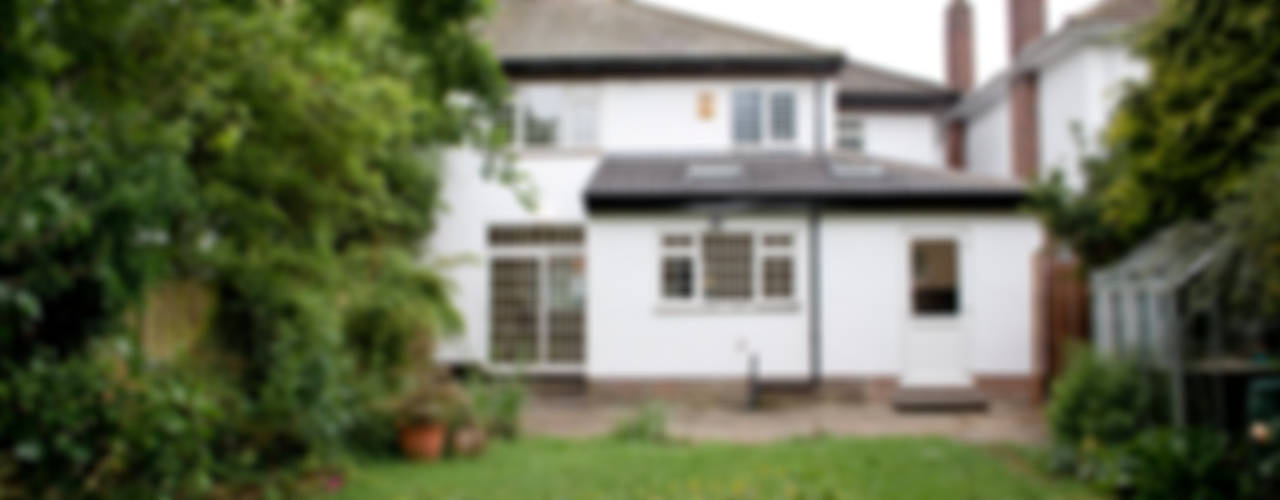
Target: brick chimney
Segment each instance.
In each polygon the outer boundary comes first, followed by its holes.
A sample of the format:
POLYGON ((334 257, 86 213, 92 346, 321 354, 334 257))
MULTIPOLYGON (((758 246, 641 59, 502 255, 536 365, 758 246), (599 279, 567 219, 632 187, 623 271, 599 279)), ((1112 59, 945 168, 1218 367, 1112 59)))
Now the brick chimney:
MULTIPOLYGON (((972 89, 974 76, 973 23, 972 11, 966 0, 953 0, 946 9, 945 20, 945 45, 947 82, 950 89, 961 96, 972 89)), ((954 170, 963 170, 965 163, 965 149, 966 123, 960 119, 947 124, 947 164, 954 170)))
POLYGON ((974 79, 973 28, 972 11, 966 0, 953 0, 946 10, 945 27, 945 42, 947 82, 951 89, 959 93, 967 92, 972 89, 974 79))
POLYGON ((1008 0, 1009 14, 1010 66, 1013 70, 1010 92, 1011 157, 1014 173, 1018 178, 1028 182, 1036 179, 1038 175, 1039 152, 1038 115, 1038 75, 1034 72, 1018 72, 1017 65, 1018 57, 1026 47, 1043 37, 1045 26, 1045 0, 1008 0))
POLYGON ((1010 20, 1010 31, 1009 36, 1011 60, 1015 59, 1024 47, 1044 36, 1045 24, 1045 0, 1008 0, 1008 12, 1010 20))

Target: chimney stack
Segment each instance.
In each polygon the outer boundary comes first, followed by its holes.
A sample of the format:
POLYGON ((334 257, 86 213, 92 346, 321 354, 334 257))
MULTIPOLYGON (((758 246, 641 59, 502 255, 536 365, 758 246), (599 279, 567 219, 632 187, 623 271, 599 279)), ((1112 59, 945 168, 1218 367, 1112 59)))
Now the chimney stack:
MULTIPOLYGON (((974 81, 973 15, 967 0, 953 0, 946 9, 944 26, 945 32, 946 75, 949 88, 961 97, 972 89, 974 81)), ((946 160, 949 167, 954 170, 965 170, 965 151, 966 123, 962 120, 955 120, 947 124, 946 149, 946 160)))
POLYGON ((1008 11, 1010 22, 1010 31, 1009 36, 1011 61, 1015 59, 1025 47, 1039 39, 1044 35, 1045 27, 1045 0, 1008 0, 1008 11))
POLYGON ((947 8, 945 24, 945 43, 947 83, 951 89, 959 93, 966 93, 972 88, 974 79, 973 28, 972 10, 966 0, 953 0, 947 8))
POLYGON ((1011 113, 1010 117, 1011 135, 1011 157, 1014 174, 1023 181, 1032 182, 1038 178, 1039 161, 1038 106, 1038 75, 1034 70, 1017 73, 1018 57, 1025 48, 1042 37, 1045 29, 1045 0, 1009 0, 1010 36, 1010 67, 1014 69, 1010 89, 1011 113))

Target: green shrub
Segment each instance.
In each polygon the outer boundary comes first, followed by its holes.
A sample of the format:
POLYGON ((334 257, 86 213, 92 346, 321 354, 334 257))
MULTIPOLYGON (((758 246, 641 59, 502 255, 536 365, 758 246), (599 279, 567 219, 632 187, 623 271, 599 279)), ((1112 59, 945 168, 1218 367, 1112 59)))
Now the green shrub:
POLYGON ((657 403, 647 403, 634 414, 620 421, 614 428, 611 435, 614 439, 629 441, 661 443, 669 440, 667 429, 667 419, 665 407, 657 403))
POLYGON ((112 363, 82 355, 59 361, 40 355, 23 365, 4 367, 0 388, 0 434, 0 448, 6 451, 0 459, 0 484, 16 490, 20 496, 65 497, 147 498, 196 495, 209 492, 218 473, 216 446, 237 408, 236 402, 223 399, 225 393, 187 374, 160 370, 138 370, 125 363, 112 363))
POLYGON ((517 379, 509 377, 485 382, 475 377, 467 383, 476 416, 489 435, 493 437, 511 439, 518 437, 520 433, 520 418, 525 398, 525 389, 517 379))
POLYGON ((1126 448, 1131 468, 1131 489, 1134 498, 1155 500, 1172 498, 1193 499, 1248 498, 1248 474, 1239 455, 1235 453, 1227 436, 1217 431, 1157 429, 1145 432, 1132 441, 1126 448))
POLYGON ((1070 446, 1098 446, 1105 447, 1126 442, 1144 430, 1160 425, 1166 421, 1167 407, 1163 385, 1159 384, 1135 362, 1101 357, 1082 347, 1072 349, 1071 359, 1066 370, 1054 383, 1047 410, 1050 426, 1055 440, 1070 446))

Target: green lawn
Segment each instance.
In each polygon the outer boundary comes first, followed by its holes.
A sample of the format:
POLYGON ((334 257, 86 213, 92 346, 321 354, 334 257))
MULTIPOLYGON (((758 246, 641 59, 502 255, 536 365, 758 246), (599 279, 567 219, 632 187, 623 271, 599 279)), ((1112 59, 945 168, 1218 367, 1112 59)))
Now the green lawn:
POLYGON ((836 499, 1011 499, 1096 498, 1084 487, 1047 478, 1019 459, 1015 450, 996 452, 932 438, 834 439, 799 440, 773 445, 733 445, 729 444, 661 445, 592 440, 586 442, 533 439, 492 447, 482 458, 427 465, 398 462, 365 463, 351 473, 346 486, 337 498, 364 499, 733 499, 784 499, 795 498, 836 499))

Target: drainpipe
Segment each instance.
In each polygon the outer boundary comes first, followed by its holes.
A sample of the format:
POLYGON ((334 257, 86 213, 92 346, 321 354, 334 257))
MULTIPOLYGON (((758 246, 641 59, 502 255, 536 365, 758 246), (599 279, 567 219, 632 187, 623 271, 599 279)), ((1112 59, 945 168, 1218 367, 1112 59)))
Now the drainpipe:
POLYGON ((814 117, 814 153, 820 157, 824 156, 825 136, 825 112, 827 107, 825 102, 823 88, 823 82, 822 78, 816 78, 814 82, 814 97, 813 101, 814 117))
POLYGON ((821 279, 821 266, 820 209, 816 203, 809 206, 809 273, 810 277, 809 318, 810 384, 816 388, 821 382, 821 361, 822 347, 821 316, 822 306, 821 279))
MULTIPOLYGON (((809 349, 810 363, 809 386, 816 388, 821 382, 822 370, 821 363, 822 347, 821 318, 822 304, 821 281, 821 268, 820 207, 816 202, 808 205, 809 247, 809 281, 810 285, 809 302, 809 349)), ((825 140, 825 115, 828 108, 823 93, 823 80, 820 76, 814 80, 814 152, 819 161, 826 161, 825 140)))

